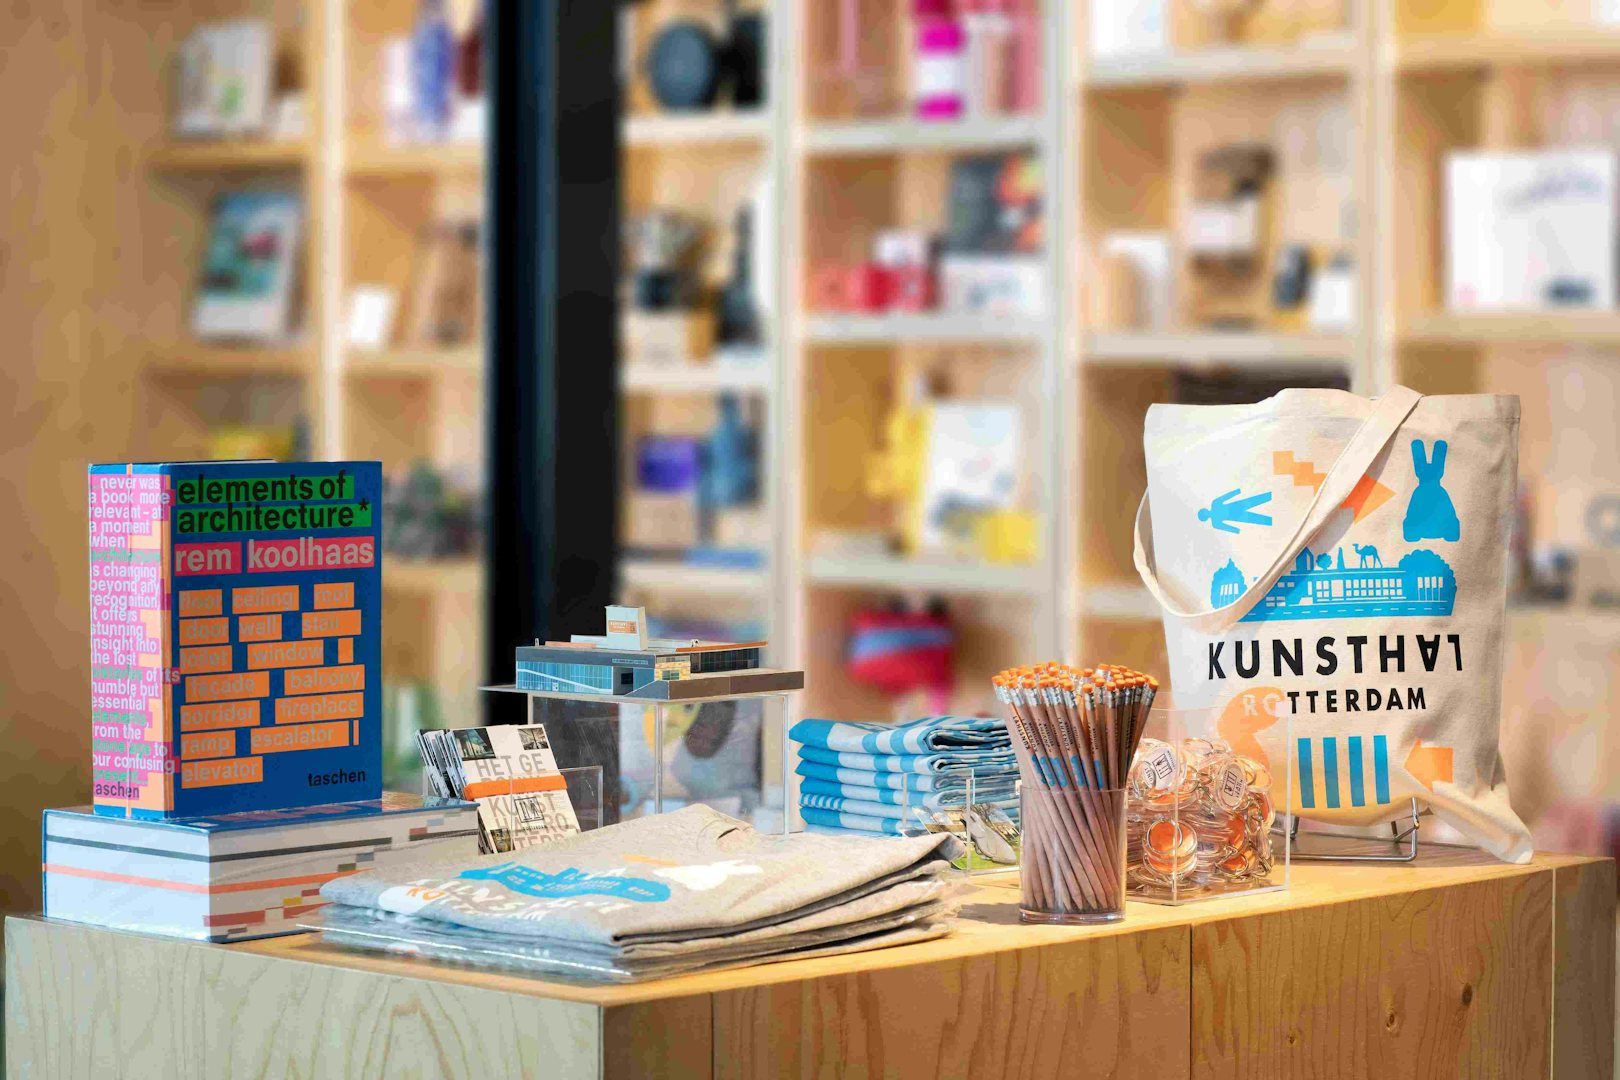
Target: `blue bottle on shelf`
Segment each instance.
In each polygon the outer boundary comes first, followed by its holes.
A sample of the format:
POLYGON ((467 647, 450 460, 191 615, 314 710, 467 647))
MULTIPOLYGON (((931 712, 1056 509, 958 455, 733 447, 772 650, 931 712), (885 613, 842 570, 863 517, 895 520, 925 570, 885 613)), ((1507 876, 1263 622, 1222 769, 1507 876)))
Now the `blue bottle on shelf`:
POLYGON ((759 484, 758 432, 743 421, 741 402, 736 394, 726 393, 719 397, 719 419, 708 438, 705 468, 701 492, 703 509, 710 511, 749 504, 757 501, 759 484))
POLYGON ((424 141, 441 141, 448 137, 451 122, 455 43, 446 7, 446 0, 421 0, 411 38, 411 75, 417 139, 424 141))

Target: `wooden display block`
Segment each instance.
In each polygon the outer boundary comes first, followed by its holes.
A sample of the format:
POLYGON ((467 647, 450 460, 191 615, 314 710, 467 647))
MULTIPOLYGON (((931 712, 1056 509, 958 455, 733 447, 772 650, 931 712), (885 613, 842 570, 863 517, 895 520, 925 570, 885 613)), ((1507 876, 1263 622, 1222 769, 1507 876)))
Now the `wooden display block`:
POLYGON ((1525 866, 1502 865, 1474 852, 1430 845, 1416 865, 1296 866, 1291 891, 1170 908, 1131 903, 1124 923, 1091 928, 1021 927, 1015 879, 977 887, 966 899, 957 931, 944 939, 863 954, 758 966, 617 987, 587 987, 339 950, 307 935, 216 947, 23 917, 6 920, 7 1062, 12 1076, 218 1075, 597 1077, 779 1077, 783 1076, 1232 1078, 1314 1076, 1398 1077, 1499 1076, 1595 1080, 1612 1076, 1614 1051, 1615 869, 1613 861, 1543 854, 1525 866))

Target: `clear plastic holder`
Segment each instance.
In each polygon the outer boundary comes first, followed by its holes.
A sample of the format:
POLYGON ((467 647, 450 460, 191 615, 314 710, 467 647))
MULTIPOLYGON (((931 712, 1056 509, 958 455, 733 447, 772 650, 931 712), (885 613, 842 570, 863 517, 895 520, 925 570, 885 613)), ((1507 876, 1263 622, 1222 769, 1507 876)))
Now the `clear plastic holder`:
POLYGON ((1024 923, 1082 925, 1117 922, 1123 919, 1126 894, 1126 793, 1124 789, 1081 788, 1056 784, 1026 783, 1021 786, 1025 861, 1020 880, 1020 919, 1024 923))
POLYGON ((903 786, 896 792, 900 818, 897 832, 903 836, 916 836, 949 831, 962 845, 966 853, 955 862, 957 869, 971 875, 1006 873, 1019 870, 1023 838, 1017 780, 1002 778, 987 782, 969 773, 960 797, 928 796, 903 786))
MULTIPOLYGON (((569 801, 582 832, 588 832, 598 828, 603 824, 604 801, 603 769, 600 764, 558 769, 564 780, 569 801)), ((422 772, 423 791, 432 791, 431 770, 424 768, 422 772)))
POLYGON ((1285 888, 1289 881, 1293 836, 1281 823, 1295 803, 1293 718, 1275 699, 1238 697, 1225 708, 1199 709, 1156 708, 1150 715, 1128 779, 1126 882, 1130 899, 1170 905, 1285 888))
POLYGON ((784 834, 799 831, 797 778, 793 770, 796 758, 788 732, 793 724, 796 691, 770 691, 717 695, 685 701, 643 700, 589 693, 564 693, 524 689, 513 685, 484 686, 490 692, 523 694, 526 698, 526 723, 546 725, 559 760, 568 760, 561 747, 569 742, 573 760, 597 763, 604 768, 601 795, 604 824, 697 803, 752 821, 760 831, 784 834), (698 725, 677 720, 685 712, 746 703, 760 707, 756 733, 753 724, 736 724, 751 733, 747 754, 734 754, 741 767, 722 777, 719 766, 737 746, 707 737, 724 723, 698 725), (646 737, 639 739, 623 733, 623 726, 646 723, 646 737), (718 750, 707 742, 723 743, 718 750))

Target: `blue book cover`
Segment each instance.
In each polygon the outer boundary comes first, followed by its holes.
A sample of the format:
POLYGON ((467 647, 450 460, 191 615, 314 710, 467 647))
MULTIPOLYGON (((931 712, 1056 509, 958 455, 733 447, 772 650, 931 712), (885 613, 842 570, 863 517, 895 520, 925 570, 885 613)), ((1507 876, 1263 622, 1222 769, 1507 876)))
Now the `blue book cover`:
POLYGON ((380 579, 381 469, 379 462, 194 462, 91 466, 89 480, 92 631, 93 800, 97 813, 146 818, 188 817, 378 799, 381 794, 380 579))

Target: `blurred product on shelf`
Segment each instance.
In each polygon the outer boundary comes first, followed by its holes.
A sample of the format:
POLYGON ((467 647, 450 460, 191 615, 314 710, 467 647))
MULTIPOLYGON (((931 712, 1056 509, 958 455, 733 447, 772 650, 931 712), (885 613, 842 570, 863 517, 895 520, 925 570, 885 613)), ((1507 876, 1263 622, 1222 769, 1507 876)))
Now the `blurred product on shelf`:
POLYGON ((759 460, 760 444, 758 428, 744 423, 742 402, 735 393, 722 393, 718 399, 719 417, 706 442, 703 458, 702 480, 699 491, 700 504, 706 515, 722 509, 752 504, 759 499, 759 460))
POLYGON ((442 469, 426 462, 415 462, 404 476, 392 475, 384 479, 383 504, 383 550, 410 560, 434 560, 473 556, 481 542, 483 502, 475 487, 458 470, 442 469))
POLYGON ((245 18, 204 24, 191 31, 178 49, 175 72, 175 103, 172 120, 174 135, 189 139, 259 136, 266 134, 271 125, 276 61, 274 32, 266 19, 245 18))
POLYGON ((735 393, 721 393, 717 400, 717 420, 706 436, 647 434, 637 437, 634 451, 635 485, 626 497, 622 538, 631 553, 682 553, 687 563, 752 568, 764 562, 760 547, 769 541, 768 528, 759 514, 761 448, 758 422, 746 418, 753 404, 735 393))
POLYGON ((1446 162, 1447 305, 1451 311, 1538 311, 1560 309, 1613 310, 1616 298, 1617 222, 1616 199, 1616 153, 1608 150, 1545 150, 1541 151, 1451 153, 1446 162))
POLYGON ((1264 197, 1275 170, 1275 157, 1270 147, 1257 143, 1240 143, 1221 146, 1201 156, 1196 176, 1196 192, 1182 240, 1196 267, 1207 272, 1223 271, 1238 275, 1250 274, 1259 258, 1266 224, 1262 219, 1264 197))
POLYGON ((1167 330, 1174 323, 1174 278, 1172 266, 1172 243, 1170 234, 1160 231, 1114 230, 1104 234, 1092 307, 1093 322, 1098 328, 1108 330, 1167 330))
POLYGON ((376 350, 386 347, 392 338, 394 317, 398 304, 398 294, 394 289, 381 285, 356 285, 351 287, 346 328, 347 344, 359 349, 376 350))
POLYGON ((199 339, 268 342, 287 338, 295 324, 295 277, 303 213, 301 199, 296 193, 271 191, 228 192, 215 199, 197 294, 192 309, 192 330, 199 339))
POLYGON ((915 51, 912 67, 912 92, 913 108, 918 119, 928 121, 952 121, 961 119, 966 112, 968 64, 967 36, 950 0, 912 0, 912 15, 915 39, 915 51))
POLYGON ((1332 256, 1328 264, 1315 274, 1310 285, 1309 305, 1309 322, 1311 329, 1320 332, 1345 332, 1353 329, 1355 320, 1356 288, 1355 266, 1350 251, 1341 251, 1332 256))
POLYGON ((208 456, 215 460, 253 460, 292 461, 301 459, 300 447, 303 441, 300 424, 281 426, 227 425, 214 428, 209 433, 208 456))
POLYGON ((1148 57, 1169 52, 1171 47, 1169 32, 1169 0, 1111 0, 1111 2, 1090 4, 1088 10, 1089 35, 1091 55, 1097 59, 1116 59, 1132 57, 1148 57))
POLYGON ((481 300, 481 222, 471 216, 447 216, 430 221, 420 233, 413 261, 412 291, 405 344, 430 349, 469 344, 478 341, 482 333, 483 307, 481 300))
POLYGON ((476 803, 480 853, 489 854, 519 851, 580 833, 581 826, 570 799, 566 782, 557 765, 544 724, 423 730, 416 737, 428 784, 437 796, 476 803))
POLYGON ((958 552, 974 548, 978 523, 984 516, 1013 510, 1020 493, 1021 437, 1019 408, 1014 404, 936 400, 927 408, 927 437, 919 499, 921 519, 920 544, 924 550, 958 552))
POLYGON ((726 0, 723 26, 690 19, 670 20, 655 32, 641 64, 649 91, 660 107, 670 111, 696 111, 712 109, 726 100, 736 108, 756 108, 765 101, 766 17, 759 11, 742 12, 736 0, 726 0))
POLYGON ((761 342, 760 315, 757 304, 752 262, 753 254, 753 206, 745 205, 738 208, 732 233, 733 261, 731 276, 719 292, 716 343, 723 347, 754 346, 761 342))
POLYGON ((696 496, 703 466, 703 443, 698 438, 689 436, 671 436, 651 434, 642 436, 637 440, 635 455, 637 489, 653 494, 696 496))
POLYGON ((447 142, 477 142, 483 139, 486 114, 484 64, 485 11, 481 0, 468 8, 472 19, 458 39, 447 0, 419 0, 411 33, 385 40, 380 47, 380 90, 385 138, 390 145, 447 142))
POLYGON ((952 163, 944 232, 937 238, 920 229, 883 229, 874 234, 869 261, 850 264, 827 262, 813 268, 809 278, 809 306, 819 311, 870 314, 940 310, 960 314, 1039 317, 1044 309, 1044 215, 1041 196, 1044 181, 1038 157, 1028 152, 960 157, 952 163))
POLYGON ((448 137, 451 125, 456 51, 447 8, 447 0, 418 0, 416 20, 411 36, 411 84, 413 92, 414 139, 424 142, 442 141, 448 137))
POLYGON ((923 609, 909 609, 898 600, 886 608, 858 610, 851 616, 846 651, 846 672, 852 680, 900 700, 921 694, 930 713, 946 712, 955 683, 957 633, 942 602, 930 601, 923 609))
MULTIPOLYGON (((1034 0, 911 0, 911 107, 917 119, 936 123, 1032 112, 1040 106, 1040 19, 1034 0)), ((854 13, 844 20, 843 33, 857 30, 854 13)))
POLYGON ((631 271, 631 303, 636 310, 655 311, 695 306, 699 289, 697 264, 705 229, 704 223, 687 212, 668 208, 656 208, 628 219, 625 225, 625 260, 631 271))

